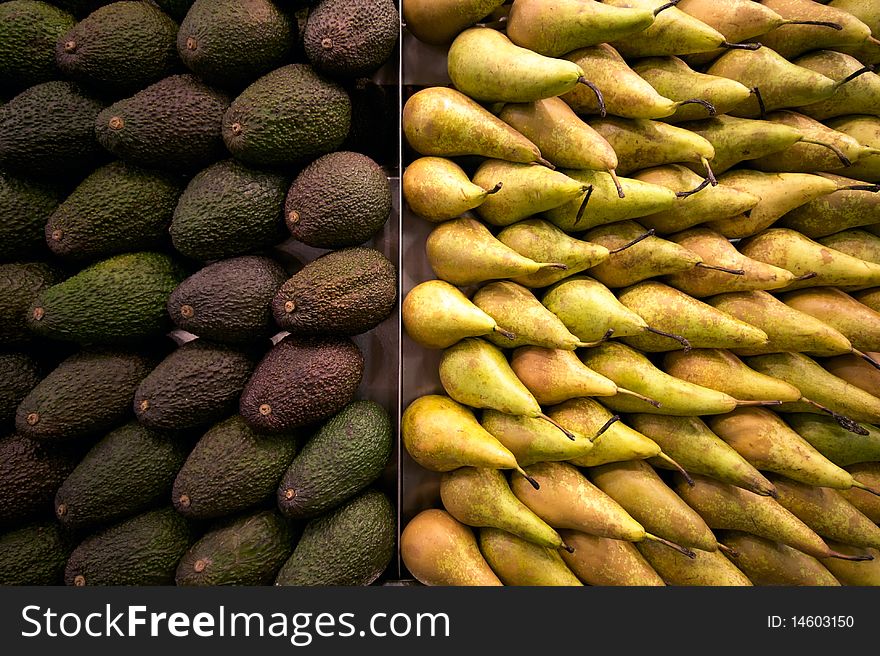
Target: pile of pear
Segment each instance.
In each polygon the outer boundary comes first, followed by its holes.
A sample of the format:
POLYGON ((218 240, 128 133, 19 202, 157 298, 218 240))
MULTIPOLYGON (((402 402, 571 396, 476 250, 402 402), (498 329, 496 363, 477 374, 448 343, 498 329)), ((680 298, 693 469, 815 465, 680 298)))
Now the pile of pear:
POLYGON ((412 286, 401 303, 407 337, 425 349, 441 349, 438 392, 412 400, 400 419, 404 446, 416 464, 439 474, 440 503, 409 518, 401 537, 401 557, 412 576, 427 585, 811 585, 880 585, 880 193, 880 27, 880 3, 873 0, 679 0, 406 0, 402 10, 410 36, 446 50, 450 86, 421 88, 404 100, 403 127, 407 145, 402 185, 410 220, 432 222, 424 253, 436 278, 412 286))

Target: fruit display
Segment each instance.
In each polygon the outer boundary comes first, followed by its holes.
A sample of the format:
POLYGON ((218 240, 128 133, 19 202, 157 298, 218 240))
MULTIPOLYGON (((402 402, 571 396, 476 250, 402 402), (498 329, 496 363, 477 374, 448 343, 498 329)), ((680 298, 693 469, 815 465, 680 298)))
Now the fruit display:
POLYGON ((397 147, 386 138, 397 133, 399 13, 393 2, 237 0, 8 0, 0 7, 0 389, 0 585, 264 585, 369 585, 397 577, 396 463, 397 391, 376 381, 396 380, 398 316, 397 147))
POLYGON ((406 0, 403 102, 403 321, 401 559, 409 575, 426 585, 789 586, 876 585, 880 523, 880 240, 880 76, 880 4, 799 0, 561 0, 406 0))

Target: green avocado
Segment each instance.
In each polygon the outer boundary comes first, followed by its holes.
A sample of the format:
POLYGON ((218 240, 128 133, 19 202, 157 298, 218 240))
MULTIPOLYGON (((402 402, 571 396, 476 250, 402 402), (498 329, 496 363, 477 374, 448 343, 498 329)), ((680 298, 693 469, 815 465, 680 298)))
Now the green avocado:
POLYGON ((0 4, 0 87, 5 91, 23 89, 38 83, 49 81, 58 76, 55 59, 55 44, 58 38, 75 24, 74 16, 46 2, 34 0, 12 0, 0 4))

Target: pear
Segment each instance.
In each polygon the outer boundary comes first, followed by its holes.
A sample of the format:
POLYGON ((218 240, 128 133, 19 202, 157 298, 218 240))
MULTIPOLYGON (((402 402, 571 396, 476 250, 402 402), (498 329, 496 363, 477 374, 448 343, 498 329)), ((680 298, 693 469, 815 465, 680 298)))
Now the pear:
MULTIPOLYGON (((880 524, 880 498, 874 493, 858 487, 854 487, 847 490, 841 490, 840 493, 845 499, 876 524, 880 524)), ((845 469, 858 481, 873 490, 880 490, 880 462, 870 462, 851 465, 845 469)))
POLYGON ((851 14, 866 24, 874 35, 880 34, 880 9, 873 0, 832 0, 829 4, 830 7, 851 14))
POLYGON ((695 559, 691 560, 679 554, 648 543, 640 543, 636 547, 650 565, 669 586, 676 586, 744 587, 753 585, 745 574, 741 571, 726 557, 718 551, 708 552, 698 551, 695 559))
POLYGON ((436 509, 429 509, 421 512, 409 521, 400 536, 401 557, 409 572, 421 583, 432 586, 498 586, 502 584, 482 556, 472 529, 458 521, 447 512, 436 509))
POLYGON ((837 551, 853 556, 870 556, 872 560, 858 561, 854 562, 830 558, 821 560, 827 569, 845 586, 880 586, 880 550, 859 548, 846 545, 829 540, 828 544, 837 551))
POLYGON ((427 395, 418 398, 409 405, 402 415, 401 431, 405 448, 411 457, 424 468, 433 471, 443 472, 466 466, 506 469, 519 469, 518 464, 513 454, 479 424, 471 411, 447 397, 439 395, 427 395))
POLYGON ((569 169, 587 169, 608 172, 613 175, 618 164, 617 155, 607 141, 574 113, 567 103, 557 96, 529 103, 510 103, 505 105, 499 114, 500 118, 531 140, 540 148, 544 156, 557 167, 569 169))
POLYGON ((491 224, 501 226, 509 225, 540 212, 548 210, 580 197, 588 190, 588 186, 561 173, 545 167, 490 159, 483 162, 474 175, 472 181, 477 186, 484 186, 487 180, 495 180, 502 183, 502 187, 498 192, 487 197, 476 209, 476 213, 485 221, 491 224))
POLYGON ((563 551, 561 555, 569 569, 585 584, 596 586, 664 586, 664 582, 631 542, 601 537, 571 530, 563 530, 559 532, 565 541, 574 551, 570 553, 563 551))
MULTIPOLYGON (((761 330, 662 283, 651 280, 627 288, 618 293, 618 301, 640 316, 650 325, 655 326, 666 333, 682 335, 693 348, 733 348, 765 345, 768 340, 767 335, 761 330)), ((659 335, 640 334, 622 338, 628 345, 648 352, 668 351, 684 346, 659 335)))
POLYGON ((402 8, 404 22, 409 32, 422 42, 434 45, 442 45, 450 43, 461 31, 473 25, 503 4, 505 0, 409 0, 402 8))
POLYGON ((635 178, 644 182, 665 186, 675 192, 678 198, 674 206, 666 210, 643 217, 640 222, 646 227, 654 229, 661 234, 674 233, 704 222, 731 219, 751 210, 760 202, 760 195, 752 193, 742 186, 734 187, 722 181, 716 186, 707 186, 703 178, 684 166, 674 164, 647 169, 635 174, 635 178))
POLYGON ((634 64, 633 70, 660 94, 675 101, 683 102, 695 98, 711 105, 711 112, 706 106, 696 102, 690 102, 679 106, 673 115, 668 117, 667 121, 673 123, 701 119, 718 114, 724 114, 750 98, 752 91, 735 80, 696 72, 678 57, 654 57, 641 60, 634 64))
POLYGON ((838 24, 842 29, 828 29, 824 26, 802 25, 795 25, 780 27, 760 36, 761 43, 775 50, 785 57, 791 58, 808 51, 835 46, 856 45, 862 42, 870 36, 871 31, 869 27, 847 12, 809 0, 762 0, 762 4, 787 19, 819 21, 838 24))
POLYGON ((823 245, 865 261, 880 264, 880 236, 874 234, 865 230, 849 229, 816 239, 823 245))
MULTIPOLYGON (((855 139, 861 144, 874 150, 880 149, 880 118, 874 116, 860 115, 846 116, 827 121, 828 127, 846 134, 855 139)), ((880 153, 871 152, 862 156, 853 165, 837 171, 840 175, 845 175, 853 179, 876 183, 880 182, 880 153)))
POLYGON ((736 553, 732 560, 754 585, 763 586, 840 586, 839 582, 819 560, 784 544, 739 531, 725 531, 719 533, 719 541, 736 553))
MULTIPOLYGON (((677 417, 647 414, 629 415, 628 420, 634 428, 653 440, 672 458, 690 473, 705 475, 762 495, 774 495, 775 491, 772 484, 756 469, 732 448, 711 431, 702 420, 696 417, 677 417)), ((671 468, 662 459, 651 459, 650 463, 656 467, 671 468)))
MULTIPOLYGON (((826 360, 822 363, 826 371, 858 387, 875 396, 880 396, 880 370, 874 365, 865 360, 864 356, 852 354, 845 354, 826 360)), ((874 361, 880 361, 880 352, 869 352, 865 354, 874 361)))
POLYGON ((628 178, 615 179, 609 173, 585 170, 579 171, 565 169, 563 173, 576 180, 590 186, 589 198, 580 198, 543 213, 546 219, 561 229, 568 232, 581 231, 597 226, 640 217, 669 209, 675 205, 677 200, 676 193, 665 187, 628 178), (619 183, 623 196, 617 191, 619 183))
POLYGON ((859 424, 865 429, 863 434, 849 432, 840 426, 833 418, 821 415, 802 413, 794 413, 784 415, 787 424, 823 455, 838 466, 845 467, 855 464, 880 460, 880 429, 866 424, 859 424))
POLYGON ((431 87, 418 91, 406 101, 402 115, 403 131, 410 146, 421 155, 446 157, 474 155, 524 163, 543 162, 540 151, 532 142, 459 91, 443 87, 431 87))
POLYGON ((405 169, 401 182, 404 197, 410 209, 419 216, 433 222, 440 222, 458 217, 465 212, 474 209, 500 188, 497 184, 487 189, 474 184, 469 180, 463 169, 448 159, 437 157, 423 157, 415 160, 405 169))
POLYGON ((499 327, 493 318, 478 308, 454 286, 439 280, 430 280, 416 285, 404 298, 401 311, 404 326, 408 335, 417 343, 425 348, 440 349, 447 348, 465 337, 475 337, 497 332, 512 340, 514 335, 499 327))
POLYGON ((857 45, 843 46, 837 46, 834 50, 850 55, 866 66, 877 66, 880 62, 880 40, 872 36, 857 45))
MULTIPOLYGON (((824 237, 852 228, 880 223, 880 187, 824 172, 823 176, 838 184, 838 190, 808 203, 789 212, 779 222, 780 226, 795 230, 813 239, 824 237)), ((846 250, 841 251, 859 258, 880 264, 880 249, 875 244, 875 250, 871 258, 862 257, 846 250)), ((838 250, 842 250, 832 243, 822 240, 822 244, 838 250)), ((862 233, 870 241, 870 233, 862 233)))
POLYGON ((796 278, 789 271, 748 258, 741 254, 728 239, 716 231, 701 226, 671 236, 670 240, 700 257, 703 265, 683 272, 665 276, 664 282, 695 298, 702 298, 721 293, 774 289, 784 287, 796 278), (742 275, 730 275, 729 271, 739 271, 742 275))
POLYGON ((711 179, 712 174, 709 162, 714 156, 714 149, 710 143, 702 137, 688 130, 657 121, 645 119, 627 119, 608 116, 607 118, 593 119, 587 122, 608 141, 617 154, 619 162, 617 172, 625 176, 638 170, 671 163, 693 162, 702 164, 711 179))
POLYGON ((717 547, 716 539, 704 521, 668 487, 649 464, 639 460, 604 465, 588 469, 589 478, 595 486, 615 501, 650 533, 682 546, 713 552, 717 547))
POLYGON ((442 223, 433 229, 426 242, 426 251, 429 263, 438 277, 454 285, 464 286, 495 279, 531 274, 547 268, 566 269, 565 265, 560 263, 539 263, 524 257, 495 238, 483 224, 473 218, 463 217, 442 223))
POLYGON ((861 351, 880 351, 880 314, 859 302, 841 290, 833 287, 820 287, 799 290, 782 295, 781 300, 794 309, 806 313, 831 326, 846 336, 855 348, 861 351))
POLYGON ((868 287, 880 284, 880 265, 870 263, 826 247, 793 230, 782 228, 775 228, 766 230, 740 244, 739 249, 743 254, 754 259, 786 269, 798 276, 816 272, 816 276, 809 278, 802 278, 791 283, 786 289, 823 286, 855 286, 868 287))
POLYGON ((576 436, 574 440, 569 439, 555 427, 543 420, 520 416, 515 416, 488 409, 482 412, 481 426, 512 452, 521 466, 526 466, 539 462, 569 460, 584 456, 592 450, 595 430, 582 435, 575 427, 569 427, 569 431, 576 436))
POLYGON ((880 311, 880 287, 873 287, 866 289, 853 291, 853 296, 861 303, 876 311, 880 311))
POLYGON ((511 9, 506 28, 507 34, 511 41, 520 46, 546 56, 558 57, 577 49, 638 33, 654 23, 654 12, 651 8, 633 7, 616 7, 596 2, 584 2, 580 0, 518 0, 511 9))
POLYGON ((518 537, 506 531, 495 528, 480 528, 479 533, 479 544, 481 552, 489 564, 506 586, 583 586, 581 582, 567 567, 556 549, 538 545, 518 537))
POLYGON ((592 243, 571 237, 552 224, 540 219, 529 219, 506 227, 497 234, 498 240, 523 256, 538 261, 551 261, 566 264, 566 269, 545 269, 532 274, 514 277, 512 281, 526 287, 537 288, 549 286, 565 278, 593 267, 607 259, 611 255, 607 247, 597 243, 592 243))
POLYGON ((830 99, 802 107, 800 112, 818 120, 822 120, 852 114, 867 114, 880 115, 880 77, 871 71, 864 72, 864 67, 859 60, 847 54, 830 50, 820 50, 796 59, 796 64, 824 75, 836 81, 842 80, 856 73, 860 73, 857 77, 842 85, 830 99))
POLYGON ((741 190, 748 190, 760 198, 759 202, 745 215, 710 222, 705 225, 729 238, 740 238, 754 235, 769 227, 789 211, 819 197, 836 191, 837 185, 832 181, 821 176, 801 173, 766 173, 744 169, 730 171, 720 177, 720 184, 741 190))

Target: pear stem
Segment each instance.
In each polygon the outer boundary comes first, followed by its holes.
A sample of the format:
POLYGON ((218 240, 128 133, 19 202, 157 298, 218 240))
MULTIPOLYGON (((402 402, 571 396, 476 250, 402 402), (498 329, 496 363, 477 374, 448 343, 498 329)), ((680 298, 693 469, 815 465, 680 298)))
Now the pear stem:
POLYGON ((581 221, 585 212, 586 207, 589 202, 594 188, 593 185, 589 185, 585 190, 586 193, 575 218, 574 226, 577 226, 581 221))
POLYGON ((711 102, 700 99, 689 99, 687 100, 681 101, 677 104, 680 106, 688 104, 699 104, 705 107, 708 111, 710 117, 713 117, 717 115, 717 111, 715 107, 711 102))
POLYGON ((852 162, 842 150, 834 144, 822 142, 814 140, 803 139, 798 143, 806 143, 821 146, 829 149, 834 153, 845 167, 851 166, 852 162))
POLYGON ((712 186, 717 186, 718 182, 710 165, 709 160, 705 157, 701 156, 700 159, 705 169, 707 174, 707 178, 712 186))
POLYGON ((863 191, 875 193, 880 192, 880 184, 863 184, 861 185, 854 185, 842 187, 837 189, 837 191, 863 191))
POLYGON ((652 228, 643 234, 629 242, 621 246, 611 250, 610 251, 611 254, 616 254, 630 248, 651 236, 655 234, 656 230, 652 228))
POLYGON ((578 348, 589 348, 597 346, 603 343, 608 340, 612 336, 614 332, 614 328, 609 328, 603 336, 602 338, 593 342, 578 342, 577 345, 578 348))
POLYGON ((597 86, 592 82, 588 80, 583 76, 578 78, 578 83, 583 84, 590 88, 596 96, 600 117, 604 118, 607 114, 606 106, 603 94, 597 86))
POLYGON ((698 186, 693 189, 688 191, 676 192, 676 197, 681 198, 685 198, 695 194, 704 189, 711 184, 710 178, 705 178, 698 186))
POLYGON ((654 10, 654 15, 655 17, 660 13, 665 10, 675 6, 682 0, 672 0, 654 10))
POLYGON ((576 441, 576 436, 571 432, 566 429, 557 422, 545 414, 538 414, 538 417, 550 423, 557 428, 567 436, 571 441, 576 441))
POLYGON ((753 51, 758 49, 762 47, 762 43, 731 43, 725 40, 720 45, 720 47, 730 49, 750 50, 753 51))
POLYGON ((871 494, 876 496, 880 496, 880 490, 873 488, 854 479, 853 480, 853 487, 863 490, 871 494))
POLYGON ((490 190, 486 191, 486 195, 492 195, 498 192, 502 189, 503 185, 503 182, 499 182, 490 190))
POLYGON ((496 325, 493 329, 493 331, 501 335, 510 340, 516 339, 516 335, 512 332, 502 328, 496 325))
POLYGON ((858 70, 855 71, 840 81, 835 84, 835 90, 841 86, 866 73, 875 71, 874 65, 867 65, 858 70))
POLYGON ((766 106, 764 102, 762 94, 759 87, 757 85, 750 90, 755 95, 759 105, 759 110, 761 120, 766 120, 766 106))
POLYGON ((672 339, 679 342, 683 347, 686 353, 692 349, 690 343, 685 337, 667 332, 648 326, 644 329, 654 334, 672 339))
POLYGON ((839 31, 843 31, 843 26, 835 22, 800 20, 787 20, 779 26, 794 25, 806 25, 827 27, 839 31))
POLYGON ((794 278, 792 282, 805 281, 817 277, 819 273, 815 272, 810 272, 794 278))
POLYGON ((849 555, 838 552, 829 549, 828 557, 844 560, 858 562, 871 561, 875 558, 871 554, 849 555))
POLYGON ((774 406, 781 405, 783 402, 780 400, 737 400, 736 403, 737 407, 756 407, 774 406))
POLYGON ((614 184, 617 190, 618 197, 622 199, 625 198, 625 194, 618 177, 615 169, 609 169, 608 172, 611 177, 614 184))
POLYGON ((617 391, 618 393, 634 397, 648 403, 654 407, 659 408, 661 407, 661 403, 658 401, 641 394, 624 388, 618 387, 617 391))
POLYGON ((864 360, 869 364, 875 368, 880 370, 880 363, 867 354, 860 351, 856 349, 852 349, 852 354, 856 355, 864 360))
POLYGON ((563 542, 560 547, 565 550, 567 552, 571 554, 575 553, 575 549, 567 545, 563 542))
POLYGON ((695 484, 693 479, 687 471, 676 461, 665 453, 661 451, 656 457, 671 465, 682 475, 689 486, 694 488, 695 484))
POLYGON ((812 406, 824 413, 828 414, 833 417, 838 424, 847 431, 863 436, 869 435, 869 432, 852 419, 838 413, 819 403, 802 396, 799 400, 812 406))
POLYGON ((535 490, 539 490, 540 486, 538 482, 532 477, 524 471, 521 467, 517 466, 516 471, 528 481, 535 490))
POLYGON ((745 275, 745 271, 742 269, 732 269, 714 265, 703 263, 705 262, 699 262, 694 266, 701 268, 709 270, 713 270, 731 274, 734 275, 745 275))
POLYGON ((593 441, 605 433, 612 425, 620 420, 620 415, 614 415, 609 419, 602 425, 594 436, 592 441, 593 441))
POLYGON ((722 552, 726 555, 733 558, 737 558, 740 556, 739 552, 735 549, 727 545, 723 544, 719 542, 718 545, 718 550, 722 552))
POLYGON ((556 166, 548 160, 540 156, 535 162, 552 170, 556 170, 556 166))
POLYGON ((696 555, 694 551, 688 548, 661 537, 645 532, 645 539, 650 540, 669 547, 691 559, 695 559, 696 555))

